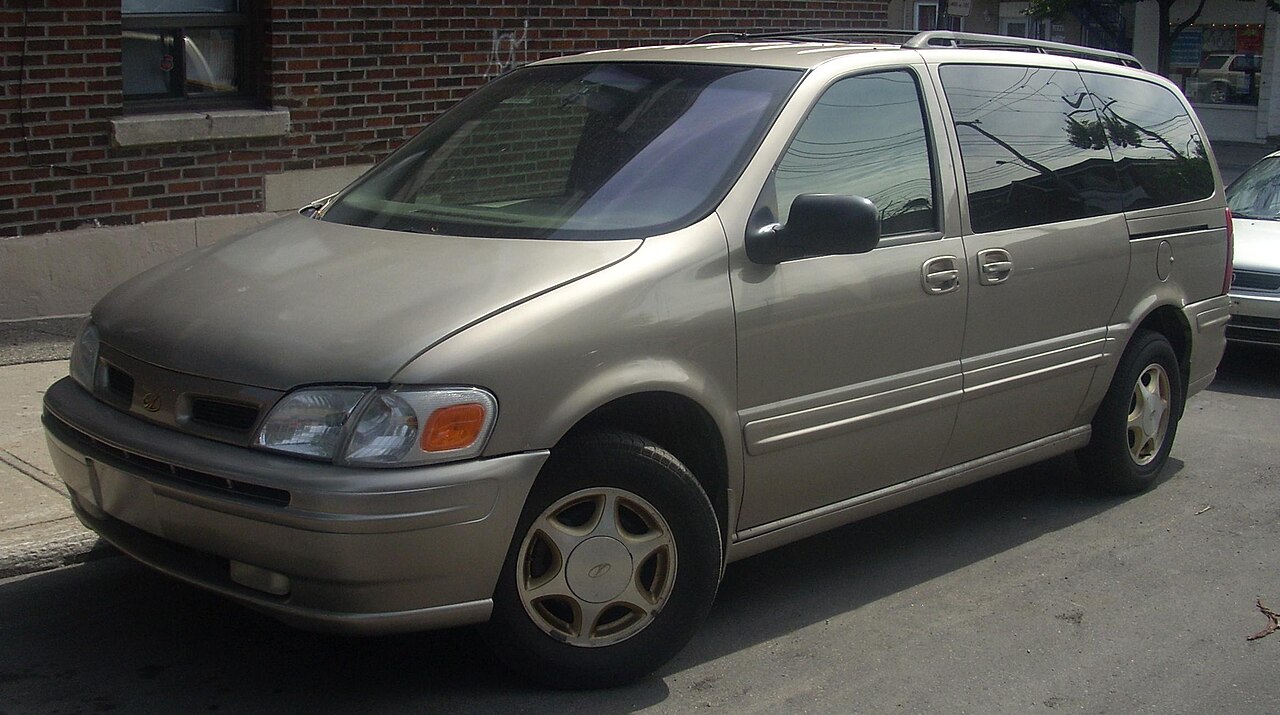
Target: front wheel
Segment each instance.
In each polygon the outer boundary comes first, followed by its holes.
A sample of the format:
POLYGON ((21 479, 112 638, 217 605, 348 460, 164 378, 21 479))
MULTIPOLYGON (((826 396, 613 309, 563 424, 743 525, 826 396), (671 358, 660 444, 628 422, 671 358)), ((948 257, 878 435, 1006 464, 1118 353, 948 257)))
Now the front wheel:
POLYGON ((691 472, 665 449, 638 436, 626 433, 594 433, 556 448, 528 498, 495 591, 493 615, 484 632, 498 656, 512 668, 534 680, 555 687, 574 689, 619 686, 651 672, 682 648, 709 611, 718 586, 722 553, 720 530, 710 502, 691 472))
POLYGON ((1150 331, 1140 331, 1122 356, 1111 385, 1093 420, 1091 443, 1079 452, 1083 474, 1097 487, 1112 493, 1129 494, 1141 492, 1153 484, 1167 461, 1173 443, 1184 398, 1179 367, 1172 347, 1164 336, 1150 331))

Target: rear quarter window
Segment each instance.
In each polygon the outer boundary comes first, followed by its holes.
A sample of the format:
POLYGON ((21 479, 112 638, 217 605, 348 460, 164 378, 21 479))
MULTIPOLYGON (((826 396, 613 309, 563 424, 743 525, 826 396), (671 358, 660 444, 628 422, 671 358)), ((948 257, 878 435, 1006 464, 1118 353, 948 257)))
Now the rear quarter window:
POLYGON ((1120 173, 1123 195, 1123 207, 1127 211, 1190 202, 1211 196, 1215 189, 1213 174, 1203 140, 1183 102, 1170 90, 1160 85, 1139 79, 1087 72, 1082 76, 1095 102, 1120 173))

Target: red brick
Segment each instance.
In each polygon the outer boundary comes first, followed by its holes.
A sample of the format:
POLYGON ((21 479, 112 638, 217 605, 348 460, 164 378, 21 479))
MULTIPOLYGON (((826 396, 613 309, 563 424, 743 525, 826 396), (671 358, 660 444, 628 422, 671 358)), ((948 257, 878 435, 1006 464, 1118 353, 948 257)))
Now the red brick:
POLYGON ((375 5, 324 0, 267 0, 268 38, 260 82, 266 102, 291 109, 293 128, 289 136, 138 148, 112 147, 109 120, 122 115, 120 0, 41 0, 24 14, 9 4, 0 9, 0 79, 10 87, 17 77, 20 50, 26 50, 24 98, 0 94, 0 167, 0 196, 58 203, 0 213, 0 235, 29 234, 78 224, 88 215, 113 224, 262 210, 263 175, 290 169, 363 163, 383 156, 491 76, 494 32, 524 36, 515 56, 519 63, 576 51, 687 39, 715 29, 819 26, 838 27, 883 26, 887 15, 887 3, 822 0, 730 0, 684 4, 668 0, 544 0, 530 3, 500 2, 484 5, 387 0, 375 5), (34 161, 92 172, 93 177, 26 165, 28 149, 34 161), (19 112, 28 130, 16 131, 19 112))

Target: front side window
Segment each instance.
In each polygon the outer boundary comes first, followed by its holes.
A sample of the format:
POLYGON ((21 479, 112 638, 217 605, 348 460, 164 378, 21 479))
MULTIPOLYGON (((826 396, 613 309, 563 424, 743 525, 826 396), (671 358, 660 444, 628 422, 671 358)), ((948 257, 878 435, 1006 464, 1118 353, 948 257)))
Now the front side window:
POLYGON ((1108 146, 1104 125, 1079 75, 1073 71, 1046 68, 978 65, 947 65, 940 72, 958 137, 969 199, 972 230, 979 233, 1121 212, 1117 174, 1108 146))
POLYGON ((122 75, 125 100, 134 104, 170 100, 224 99, 249 96, 253 90, 253 34, 250 19, 249 0, 124 0, 122 5, 123 59, 122 75))
POLYGON ((1152 82, 1095 73, 1083 73, 1084 81, 1093 96, 1120 172, 1125 211, 1182 203, 1205 198, 1213 194, 1215 187, 1213 173, 1202 138, 1182 102, 1169 90, 1152 82))
POLYGON ((727 192, 801 75, 798 71, 710 65, 641 63, 573 64, 528 67, 497 79, 448 112, 323 209, 319 218, 339 223, 414 232, 486 237, 593 239, 641 237, 677 229, 708 214, 727 192))
POLYGON ((800 128, 773 174, 778 221, 785 224, 792 201, 799 195, 812 193, 860 196, 872 200, 880 214, 882 236, 936 230, 937 222, 931 155, 919 90, 914 75, 904 69, 858 76, 838 81, 822 95, 800 128))

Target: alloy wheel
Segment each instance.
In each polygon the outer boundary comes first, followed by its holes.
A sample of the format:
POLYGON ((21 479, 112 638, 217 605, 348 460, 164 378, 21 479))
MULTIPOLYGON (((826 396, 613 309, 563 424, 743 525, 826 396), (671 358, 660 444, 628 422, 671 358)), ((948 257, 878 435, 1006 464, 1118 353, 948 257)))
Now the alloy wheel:
POLYGON ((616 644, 644 630, 662 609, 673 590, 677 566, 677 546, 666 520, 648 501, 629 491, 608 486, 576 491, 550 505, 533 522, 520 548, 517 575, 517 593, 527 614, 544 633, 571 645, 590 648, 616 644))
POLYGON ((1144 466, 1156 459, 1164 442, 1169 425, 1171 389, 1168 373, 1160 364, 1152 363, 1143 370, 1134 385, 1127 420, 1128 443, 1130 456, 1137 465, 1144 466))

